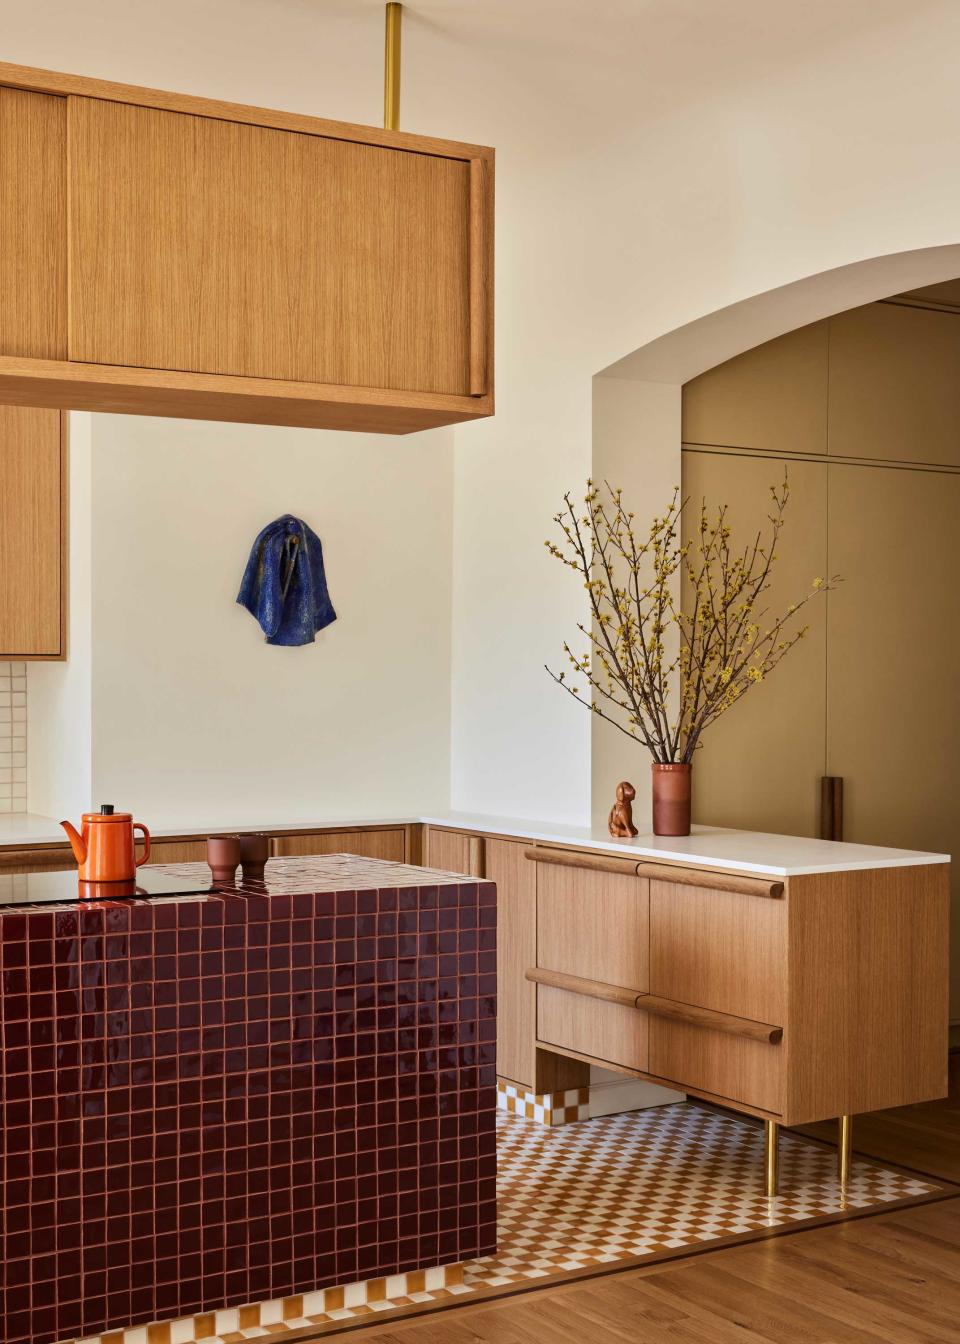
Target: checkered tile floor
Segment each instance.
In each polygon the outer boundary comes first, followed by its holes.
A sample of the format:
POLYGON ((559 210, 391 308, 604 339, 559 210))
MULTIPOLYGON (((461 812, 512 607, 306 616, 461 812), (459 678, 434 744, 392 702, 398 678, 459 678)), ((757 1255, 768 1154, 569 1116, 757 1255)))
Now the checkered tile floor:
POLYGON ((763 1192, 763 1133, 759 1125, 682 1103, 551 1128, 503 1112, 498 1115, 500 1249, 496 1255, 464 1264, 462 1282, 449 1275, 443 1285, 374 1301, 348 1300, 326 1312, 303 1311, 310 1298, 282 1302, 241 1309, 245 1328, 234 1326, 236 1312, 216 1313, 217 1334, 193 1329, 193 1320, 114 1333, 84 1344, 192 1344, 196 1340, 234 1344, 250 1338, 278 1338, 312 1324, 320 1331, 335 1330, 349 1320, 378 1316, 415 1305, 465 1300, 568 1273, 669 1255, 723 1238, 745 1236, 821 1217, 829 1218, 935 1194, 938 1185, 857 1160, 845 1191, 836 1178, 836 1153, 790 1133, 781 1133, 779 1197, 767 1199, 763 1192))

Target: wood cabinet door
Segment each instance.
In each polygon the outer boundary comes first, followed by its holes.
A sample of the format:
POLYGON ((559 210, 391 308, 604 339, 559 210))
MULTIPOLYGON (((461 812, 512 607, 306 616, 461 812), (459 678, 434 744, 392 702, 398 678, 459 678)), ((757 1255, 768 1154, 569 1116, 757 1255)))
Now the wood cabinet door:
MULTIPOLYGON (((784 1027, 787 1007, 787 924, 785 900, 652 881, 650 895, 650 984, 651 994, 772 1025, 784 1027)), ((649 1072, 665 1079, 779 1115, 783 1107, 785 1054, 783 1046, 759 1042, 651 1014, 649 1033, 649 1072)))
MULTIPOLYGON (((957 806, 957 744, 960 740, 960 591, 960 474, 837 465, 830 466, 830 564, 845 580, 829 597, 828 668, 828 772, 844 778, 844 840, 960 855, 960 811, 957 806)), ((960 863, 950 865, 953 894, 951 1017, 960 1016, 960 863)))
POLYGON ((514 842, 485 838, 484 843, 484 877, 497 885, 497 978, 498 1006, 497 1029, 497 1071, 499 1076, 536 1091, 536 986, 525 978, 525 972, 536 964, 536 865, 523 856, 528 842, 514 842))
POLYGON ((537 864, 537 967, 645 993, 649 983, 649 881, 637 877, 550 863, 537 864))
POLYGON ((426 832, 425 865, 442 871, 480 877, 482 869, 482 853, 484 842, 482 838, 468 833, 429 827, 426 832))
MULTIPOLYGON (((649 988, 649 882, 643 878, 544 862, 537 865, 537 967, 640 992, 649 988)), ((537 987, 537 1037, 542 1043, 643 1072, 647 1064, 647 1015, 633 1008, 542 985, 537 987)))
POLYGON ((784 1026, 786 1010, 787 940, 786 900, 656 881, 650 882, 650 991, 653 995, 776 1026, 784 1026))
POLYGON ((0 405, 0 658, 58 658, 63 655, 62 630, 62 482, 63 460, 62 421, 60 411, 0 405))
MULTIPOLYGON (((702 824, 784 834, 817 835, 819 823, 820 780, 825 770, 826 699, 825 686, 826 601, 817 598, 802 614, 808 633, 768 678, 707 729, 696 756, 693 774, 693 815, 702 824)), ((682 459, 682 492, 690 501, 683 525, 683 542, 695 537, 703 498, 711 511, 727 503, 735 540, 752 540, 770 513, 770 487, 783 481, 784 463, 764 457, 684 451, 682 459)), ((789 462, 790 501, 769 603, 770 612, 809 592, 813 579, 827 573, 827 467, 823 463, 789 462)))
POLYGON ((67 345, 66 218, 66 102, 64 98, 0 86, 0 354, 52 360, 65 358, 67 345))
POLYGON ((206 862, 206 839, 178 841, 157 840, 152 842, 147 867, 155 864, 201 862, 206 862))
POLYGON ((651 1015, 649 1030, 648 1072, 682 1089, 689 1088, 776 1115, 783 1113, 785 1085, 785 1047, 728 1035, 702 1027, 651 1015))
POLYGON ((634 1008, 592 998, 545 985, 537 985, 537 1009, 538 1037, 544 1046, 554 1046, 586 1056, 602 1064, 611 1064, 640 1072, 648 1071, 650 1025, 647 1014, 634 1008))
POLYGON ((307 833, 279 836, 274 839, 274 853, 277 857, 316 855, 342 853, 387 860, 395 862, 403 862, 405 857, 405 833, 402 827, 378 830, 307 833))
POLYGON ((99 99, 73 96, 69 101, 70 359, 90 362, 317 383, 468 395, 471 389, 471 162, 99 99))

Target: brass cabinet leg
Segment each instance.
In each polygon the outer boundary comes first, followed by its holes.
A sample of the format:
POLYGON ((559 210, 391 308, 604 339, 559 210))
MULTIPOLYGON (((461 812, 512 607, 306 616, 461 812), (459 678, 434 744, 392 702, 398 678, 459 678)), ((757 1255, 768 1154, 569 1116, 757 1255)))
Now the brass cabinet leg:
POLYGON ((772 1121, 765 1121, 765 1192, 767 1197, 777 1196, 778 1191, 778 1163, 779 1123, 772 1121))
POLYGON ((841 1185, 845 1185, 849 1182, 852 1154, 852 1115, 847 1114, 839 1117, 838 1124, 838 1175, 841 1185))

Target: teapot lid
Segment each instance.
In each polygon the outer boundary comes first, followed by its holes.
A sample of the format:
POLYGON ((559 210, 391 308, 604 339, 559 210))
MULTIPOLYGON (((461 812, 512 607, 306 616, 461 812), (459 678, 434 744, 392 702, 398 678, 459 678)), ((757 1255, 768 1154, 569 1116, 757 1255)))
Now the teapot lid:
POLYGON ((96 821, 101 822, 107 821, 128 823, 132 822, 132 813, 126 812, 116 812, 113 804, 102 804, 98 812, 84 813, 82 819, 84 823, 96 821))

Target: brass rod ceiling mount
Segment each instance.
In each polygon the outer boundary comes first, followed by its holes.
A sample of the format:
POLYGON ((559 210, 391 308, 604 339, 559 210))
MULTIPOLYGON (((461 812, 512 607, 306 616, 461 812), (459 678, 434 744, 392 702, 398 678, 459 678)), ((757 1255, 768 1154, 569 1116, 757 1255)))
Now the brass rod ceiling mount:
POLYGON ((401 40, 402 4, 392 0, 386 4, 385 27, 384 107, 384 129, 399 130, 401 49, 401 40))

